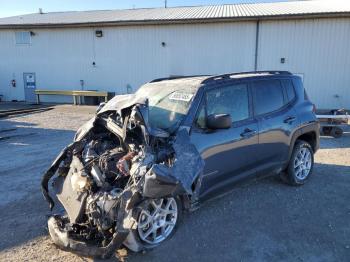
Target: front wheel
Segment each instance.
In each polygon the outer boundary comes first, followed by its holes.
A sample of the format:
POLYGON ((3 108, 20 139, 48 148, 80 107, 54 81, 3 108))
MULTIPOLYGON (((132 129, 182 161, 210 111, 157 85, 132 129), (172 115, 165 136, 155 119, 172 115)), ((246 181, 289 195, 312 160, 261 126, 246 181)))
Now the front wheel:
POLYGON ((137 228, 132 230, 129 235, 127 240, 124 244, 130 249, 137 252, 143 250, 153 248, 170 238, 174 234, 182 214, 182 207, 181 202, 178 198, 168 197, 170 198, 156 199, 149 199, 145 201, 138 208, 136 217, 137 221, 137 228))
POLYGON ((311 174, 313 170, 314 160, 314 155, 313 150, 310 144, 302 140, 298 140, 295 145, 293 151, 291 158, 286 171, 283 175, 286 182, 292 185, 300 185, 304 184, 311 174))

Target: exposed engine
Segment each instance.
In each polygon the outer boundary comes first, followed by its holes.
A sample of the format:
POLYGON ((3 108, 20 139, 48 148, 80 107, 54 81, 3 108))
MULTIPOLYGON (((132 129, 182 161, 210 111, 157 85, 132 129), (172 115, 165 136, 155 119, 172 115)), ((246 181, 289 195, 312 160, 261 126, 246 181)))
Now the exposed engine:
POLYGON ((58 199, 66 211, 66 215, 53 215, 48 222, 50 234, 54 242, 62 248, 71 250, 84 255, 103 257, 107 257, 124 242, 131 230, 137 228, 136 211, 140 204, 147 199, 192 194, 192 185, 203 167, 203 162, 194 146, 190 144, 185 132, 175 137, 161 130, 154 130, 147 124, 147 101, 140 101, 124 104, 117 100, 118 106, 114 105, 113 110, 107 107, 78 131, 74 142, 62 151, 44 176, 42 182, 43 193, 53 209, 54 200, 50 197, 48 183, 51 178, 56 175, 53 181, 53 188, 58 199))

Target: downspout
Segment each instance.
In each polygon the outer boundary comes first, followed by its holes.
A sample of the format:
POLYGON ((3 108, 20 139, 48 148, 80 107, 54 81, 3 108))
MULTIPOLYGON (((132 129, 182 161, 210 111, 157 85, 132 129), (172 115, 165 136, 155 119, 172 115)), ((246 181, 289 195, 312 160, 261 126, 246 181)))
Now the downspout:
POLYGON ((256 33, 255 50, 255 57, 254 70, 257 71, 258 65, 258 58, 259 46, 259 42, 260 26, 260 20, 257 20, 256 27, 256 33))

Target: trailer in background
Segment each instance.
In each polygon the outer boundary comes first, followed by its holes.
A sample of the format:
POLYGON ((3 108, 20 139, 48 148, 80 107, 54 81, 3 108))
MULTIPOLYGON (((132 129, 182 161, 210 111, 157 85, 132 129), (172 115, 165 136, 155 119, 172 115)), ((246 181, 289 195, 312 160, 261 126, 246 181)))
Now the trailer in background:
POLYGON ((332 110, 327 113, 319 114, 316 115, 320 123, 320 133, 321 135, 332 136, 335 138, 340 138, 343 134, 343 128, 349 125, 350 116, 348 112, 344 109, 335 109, 337 110, 332 110))

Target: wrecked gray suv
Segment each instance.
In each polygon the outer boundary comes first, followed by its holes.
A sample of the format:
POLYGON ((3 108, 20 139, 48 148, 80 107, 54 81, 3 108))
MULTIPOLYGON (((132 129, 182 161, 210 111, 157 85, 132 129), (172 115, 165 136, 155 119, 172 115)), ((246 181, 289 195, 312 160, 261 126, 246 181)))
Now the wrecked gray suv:
POLYGON ((117 96, 99 108, 96 116, 80 128, 76 134, 73 142, 62 151, 42 178, 42 193, 53 209, 55 202, 60 202, 65 210, 64 215, 52 215, 48 221, 49 232, 55 244, 62 248, 86 256, 109 257, 121 244, 136 252, 157 246, 173 233, 183 210, 195 209, 199 201, 220 193, 238 180, 261 173, 281 173, 285 181, 295 185, 303 184, 312 172, 313 154, 319 147, 318 126, 312 104, 306 96, 300 78, 289 73, 275 72, 253 72, 215 76, 198 76, 155 80, 143 86, 134 94, 117 96), (54 199, 49 193, 49 189, 55 193, 54 199))

